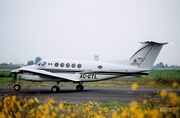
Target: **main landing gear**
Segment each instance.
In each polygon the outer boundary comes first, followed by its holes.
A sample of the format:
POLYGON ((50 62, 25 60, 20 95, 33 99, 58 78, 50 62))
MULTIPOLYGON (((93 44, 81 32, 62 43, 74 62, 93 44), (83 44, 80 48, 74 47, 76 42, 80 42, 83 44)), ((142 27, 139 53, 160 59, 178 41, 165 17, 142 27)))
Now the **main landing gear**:
MULTIPOLYGON (((60 91, 59 82, 57 82, 57 85, 56 83, 53 87, 52 85, 51 91, 55 93, 56 92, 60 91)), ((76 90, 79 91, 83 91, 84 89, 84 85, 83 87, 82 83, 78 83, 80 84, 76 86, 76 90)))
POLYGON ((56 92, 60 91, 59 82, 56 82, 58 83, 54 85, 51 89, 52 92, 56 92))
POLYGON ((84 89, 84 85, 83 87, 82 83, 78 83, 80 84, 76 86, 76 90, 79 91, 83 91, 84 89))

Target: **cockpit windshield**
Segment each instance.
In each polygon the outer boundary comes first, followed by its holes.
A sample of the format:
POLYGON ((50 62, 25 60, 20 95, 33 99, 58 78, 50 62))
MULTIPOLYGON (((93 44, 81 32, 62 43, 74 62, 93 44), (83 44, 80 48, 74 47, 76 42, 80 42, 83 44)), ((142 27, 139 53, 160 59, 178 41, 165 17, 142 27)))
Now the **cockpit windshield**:
POLYGON ((37 63, 37 66, 45 66, 46 64, 46 62, 42 61, 41 61, 37 63))
POLYGON ((41 62, 39 62, 35 65, 40 66, 41 64, 41 62))

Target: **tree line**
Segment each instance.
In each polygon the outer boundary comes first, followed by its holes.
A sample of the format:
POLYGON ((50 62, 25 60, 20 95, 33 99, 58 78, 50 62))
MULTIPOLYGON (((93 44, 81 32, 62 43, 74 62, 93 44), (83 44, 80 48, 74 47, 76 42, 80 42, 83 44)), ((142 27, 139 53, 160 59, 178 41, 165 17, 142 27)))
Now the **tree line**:
POLYGON ((163 62, 160 62, 158 63, 152 67, 155 68, 180 68, 180 66, 178 65, 173 65, 163 64, 163 62))
MULTIPOLYGON (((29 60, 26 65, 32 65, 37 64, 40 60, 41 62, 42 58, 37 56, 35 59, 36 60, 29 60)), ((11 61, 8 65, 8 63, 0 63, 0 66, 13 66, 14 65, 11 61)), ((18 65, 17 63, 16 65, 18 65)))
POLYGON ((27 64, 28 65, 32 65, 36 64, 43 59, 39 57, 36 57, 34 62, 34 60, 32 60, 28 61, 27 64))

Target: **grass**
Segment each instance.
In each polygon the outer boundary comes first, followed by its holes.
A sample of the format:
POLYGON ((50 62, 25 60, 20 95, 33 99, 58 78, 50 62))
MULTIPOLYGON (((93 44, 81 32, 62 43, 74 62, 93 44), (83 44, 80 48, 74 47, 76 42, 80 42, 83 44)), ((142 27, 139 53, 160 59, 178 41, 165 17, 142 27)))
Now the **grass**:
MULTIPOLYGON (((14 86, 16 82, 16 79, 13 74, 12 74, 8 71, 0 71, 0 86, 14 86)), ((32 86, 30 85, 39 86, 44 86, 48 84, 45 82, 34 82, 22 80, 19 82, 23 85, 21 86, 32 86)))
POLYGON ((180 69, 167 69, 161 70, 153 69, 150 71, 150 75, 149 73, 148 79, 159 78, 174 79, 180 79, 180 69))
POLYGON ((149 88, 153 87, 154 88, 158 88, 171 87, 174 82, 180 83, 180 70, 178 69, 161 70, 157 70, 153 69, 154 70, 151 70, 149 75, 147 76, 138 77, 128 78, 120 78, 109 80, 97 82, 90 82, 84 83, 86 87, 87 86, 95 86, 112 87, 112 86, 119 87, 131 87, 132 83, 138 83, 138 86, 144 88, 149 88))
POLYGON ((100 108, 109 108, 107 109, 112 110, 116 108, 128 108, 129 107, 128 104, 126 104, 119 102, 106 102, 108 103, 100 104, 100 108))

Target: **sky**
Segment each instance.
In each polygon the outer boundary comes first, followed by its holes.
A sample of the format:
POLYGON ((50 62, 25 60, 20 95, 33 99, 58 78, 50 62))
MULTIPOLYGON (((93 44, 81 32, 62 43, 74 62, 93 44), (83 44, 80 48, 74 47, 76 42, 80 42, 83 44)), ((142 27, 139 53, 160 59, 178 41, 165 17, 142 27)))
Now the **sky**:
POLYGON ((161 42, 173 42, 174 44, 165 45, 161 51, 155 63, 155 64, 161 62, 171 65, 180 65, 180 0, 0 0, 0 63, 8 63, 12 62, 13 64, 20 63, 28 64, 26 61, 33 60, 38 56, 44 59, 47 58, 64 59, 87 60, 94 60, 94 55, 99 55, 100 60, 108 60, 129 59, 141 45, 139 42, 150 40, 161 42))

